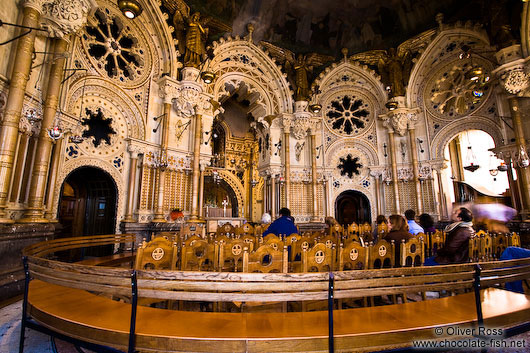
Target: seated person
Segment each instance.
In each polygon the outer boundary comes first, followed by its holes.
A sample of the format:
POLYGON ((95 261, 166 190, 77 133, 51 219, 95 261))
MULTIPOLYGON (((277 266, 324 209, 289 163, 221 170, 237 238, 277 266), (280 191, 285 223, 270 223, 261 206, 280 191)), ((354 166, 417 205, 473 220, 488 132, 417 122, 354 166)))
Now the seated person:
POLYGON ((415 222, 415 211, 411 209, 405 211, 405 215, 409 229, 409 232, 414 235, 418 234, 419 232, 424 233, 424 229, 419 225, 415 222))
MULTIPOLYGON (((528 249, 518 247, 510 246, 505 249, 501 255, 500 259, 501 261, 505 260, 509 260, 526 258, 530 257, 530 250, 528 249)), ((517 281, 505 283, 505 288, 508 290, 520 293, 524 293, 523 285, 521 280, 517 281)))
POLYGON ((436 256, 427 258, 424 265, 429 266, 459 263, 464 263, 469 261, 469 240, 474 233, 473 224, 472 222, 473 218, 471 211, 463 207, 459 207, 453 213, 452 218, 455 222, 447 226, 444 230, 447 234, 445 244, 442 248, 438 250, 436 256))
POLYGON ((290 210, 287 208, 283 208, 279 210, 280 217, 270 224, 270 226, 264 231, 263 236, 265 236, 272 233, 278 236, 281 235, 289 235, 294 233, 298 234, 298 230, 294 223, 290 210))
POLYGON ((403 239, 406 241, 414 236, 409 232, 409 228, 403 216, 394 214, 389 217, 389 226, 388 224, 389 232, 382 238, 389 242, 394 241, 395 249, 395 263, 399 265, 400 253, 400 245, 403 239))
POLYGON ((379 233, 378 234, 379 230, 381 224, 387 224, 388 222, 387 218, 383 215, 378 215, 376 219, 376 226, 374 227, 373 234, 373 238, 372 242, 375 243, 377 242, 379 233))
POLYGON ((426 213, 424 213, 419 216, 419 222, 420 226, 424 229, 424 233, 430 233, 432 234, 436 232, 436 230, 434 226, 434 220, 432 216, 426 213))

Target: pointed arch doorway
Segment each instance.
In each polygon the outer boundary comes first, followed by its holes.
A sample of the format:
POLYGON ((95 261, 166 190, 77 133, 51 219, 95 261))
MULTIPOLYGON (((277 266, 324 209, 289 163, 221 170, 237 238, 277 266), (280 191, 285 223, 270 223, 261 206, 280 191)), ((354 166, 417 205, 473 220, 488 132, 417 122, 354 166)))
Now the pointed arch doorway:
MULTIPOLYGON (((115 234, 117 199, 117 188, 115 183, 111 176, 101 169, 93 167, 80 167, 71 172, 64 181, 61 190, 59 202, 58 218, 59 222, 62 226, 60 237, 70 237, 92 235, 115 234)), ((86 249, 85 255, 94 256, 102 256, 112 254, 113 245, 86 249)))
POLYGON ((337 221, 342 225, 347 225, 353 223, 361 224, 366 222, 371 223, 371 216, 370 203, 366 195, 358 191, 348 190, 343 192, 336 198, 335 205, 335 213, 337 221))

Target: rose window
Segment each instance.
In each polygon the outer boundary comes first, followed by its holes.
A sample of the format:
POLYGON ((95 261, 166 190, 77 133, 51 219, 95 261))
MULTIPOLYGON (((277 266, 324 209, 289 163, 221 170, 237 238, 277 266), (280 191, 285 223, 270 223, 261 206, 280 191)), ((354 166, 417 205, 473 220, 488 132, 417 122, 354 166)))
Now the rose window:
POLYGON ((471 64, 467 63, 461 66, 454 66, 442 73, 441 77, 432 84, 428 93, 430 97, 430 108, 439 114, 445 115, 451 118, 467 114, 476 109, 484 99, 488 90, 487 80, 490 79, 486 76, 479 79, 474 79, 473 74, 474 67, 471 64))
POLYGON ((146 55, 140 44, 137 36, 133 35, 130 27, 125 25, 120 18, 98 10, 95 14, 97 22, 94 26, 87 26, 83 38, 89 55, 96 60, 96 65, 99 69, 104 70, 109 77, 125 82, 134 80, 144 73, 144 63, 146 55))
POLYGON ((330 102, 327 107, 326 119, 325 120, 329 127, 339 134, 347 136, 353 136, 358 134, 364 130, 367 127, 370 120, 370 111, 369 106, 362 98, 351 95, 343 95, 345 96, 338 97, 330 102))

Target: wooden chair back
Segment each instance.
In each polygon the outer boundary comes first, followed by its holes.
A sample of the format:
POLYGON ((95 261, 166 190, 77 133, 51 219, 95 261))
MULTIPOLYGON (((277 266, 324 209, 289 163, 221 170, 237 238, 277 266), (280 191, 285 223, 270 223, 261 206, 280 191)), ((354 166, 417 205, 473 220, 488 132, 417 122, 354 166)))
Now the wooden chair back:
POLYGON ((217 228, 217 235, 225 235, 229 237, 233 237, 235 234, 235 229, 233 225, 229 223, 227 223, 217 228))
POLYGON ((241 238, 241 236, 250 234, 253 235, 254 233, 254 227, 250 224, 246 223, 241 226, 236 228, 236 235, 239 235, 241 238))
POLYGON ((389 232, 388 228, 388 224, 385 222, 384 222, 377 225, 377 233, 379 236, 379 238, 383 238, 380 236, 383 234, 387 234, 389 232))
POLYGON ((329 229, 328 235, 336 236, 337 235, 342 235, 344 231, 343 227, 339 224, 332 225, 329 229))
POLYGON ((423 239, 422 237, 414 237, 405 241, 403 240, 400 245, 400 265, 403 267, 411 267, 422 266, 425 261, 425 249, 423 239))
POLYGON ((513 232, 509 238, 509 246, 521 247, 521 242, 520 237, 517 233, 513 232))
POLYGON ((182 245, 186 246, 190 247, 189 246, 193 245, 193 243, 199 240, 204 240, 203 238, 197 235, 193 235, 182 241, 182 245))
POLYGON ((323 243, 316 243, 312 248, 307 251, 302 249, 302 272, 328 272, 334 270, 333 266, 335 262, 334 255, 334 248, 329 248, 323 243))
POLYGON ((365 234, 373 235, 372 234, 372 226, 367 222, 365 222, 361 227, 361 231, 360 233, 364 235, 365 234))
POLYGON ((368 268, 368 254, 369 256, 368 248, 360 244, 360 242, 352 241, 346 245, 340 244, 339 271, 350 270, 362 270, 368 268))
POLYGON ((435 256, 436 255, 438 250, 444 246, 445 242, 443 238, 443 235, 441 231, 437 230, 434 234, 431 234, 430 241, 429 255, 431 256, 435 256))
POLYGON ((276 250, 280 250, 284 247, 284 242, 282 238, 273 234, 268 234, 267 236, 263 237, 263 243, 260 245, 268 245, 275 249, 276 250))
POLYGON ((479 233, 476 234, 471 236, 469 240, 469 262, 478 262, 480 259, 480 240, 479 233))
POLYGON ((219 244, 219 260, 218 269, 219 271, 238 272, 243 272, 243 263, 244 249, 250 247, 248 243, 241 239, 233 239, 227 243, 219 244))
POLYGON ((188 245, 190 246, 183 245, 181 250, 182 254, 181 263, 181 270, 186 271, 213 271, 217 270, 219 259, 219 245, 217 242, 213 244, 209 243, 205 240, 196 240, 188 245))
POLYGON ((493 243, 491 234, 487 232, 483 232, 483 234, 480 234, 480 260, 483 261, 489 261, 493 259, 493 243))
POLYGON ((248 248, 249 252, 252 252, 256 247, 257 249, 257 238, 255 235, 251 234, 243 234, 240 239, 248 245, 246 245, 248 248))
POLYGON ((180 237, 180 236, 178 232, 162 232, 158 233, 157 237, 162 237, 166 239, 170 242, 172 243, 175 242, 179 243, 180 237))
POLYGON ((358 226, 354 221, 353 223, 348 225, 347 229, 347 233, 351 235, 360 233, 359 232, 359 228, 358 226))
POLYGON ((213 240, 218 243, 221 244, 225 244, 231 241, 233 238, 230 237, 226 235, 221 233, 222 234, 216 234, 216 235, 213 240))
POLYGON ((262 245, 253 252, 249 254, 248 249, 244 249, 243 266, 243 271, 246 272, 275 273, 287 273, 288 268, 287 247, 277 250, 268 245, 262 245))
POLYGON ((495 259, 499 259, 502 253, 506 248, 508 245, 508 237, 506 234, 502 233, 498 233, 493 235, 492 239, 493 243, 493 255, 495 259))
POLYGON ((370 244, 369 248, 369 264, 368 268, 371 269, 389 268, 393 268, 395 264, 395 246, 394 242, 388 242, 380 238, 375 244, 370 244))
POLYGON ((177 268, 178 254, 178 248, 176 242, 171 242, 163 237, 156 237, 148 243, 144 241, 142 245, 138 249, 136 257, 135 268, 145 270, 145 269, 154 270, 158 270, 162 269, 169 270, 173 270, 177 268))
POLYGON ((202 238, 205 233, 205 225, 200 223, 187 223, 182 226, 180 233, 182 239, 185 240, 192 236, 196 235, 202 238))

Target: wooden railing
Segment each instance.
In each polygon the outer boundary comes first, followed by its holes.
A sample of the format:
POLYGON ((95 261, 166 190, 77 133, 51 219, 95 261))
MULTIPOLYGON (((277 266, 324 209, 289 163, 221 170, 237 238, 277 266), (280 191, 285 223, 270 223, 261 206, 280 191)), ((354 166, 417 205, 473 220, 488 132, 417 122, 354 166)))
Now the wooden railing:
MULTIPOLYGON (((48 256, 57 251, 102 245, 129 243, 134 241, 134 235, 110 235, 52 240, 33 245, 24 249, 25 265, 27 271, 25 301, 30 279, 37 279, 57 285, 117 296, 132 298, 132 313, 136 313, 136 299, 141 298, 151 298, 164 300, 215 302, 274 302, 328 300, 332 304, 328 306, 332 326, 333 318, 333 299, 340 299, 430 291, 452 291, 472 289, 476 291, 481 287, 502 285, 503 283, 530 278, 530 258, 526 259, 438 266, 372 270, 361 270, 312 273, 239 273, 153 270, 136 270, 60 262, 48 256)), ((132 319, 131 324, 131 335, 134 335, 134 323, 132 319)))

